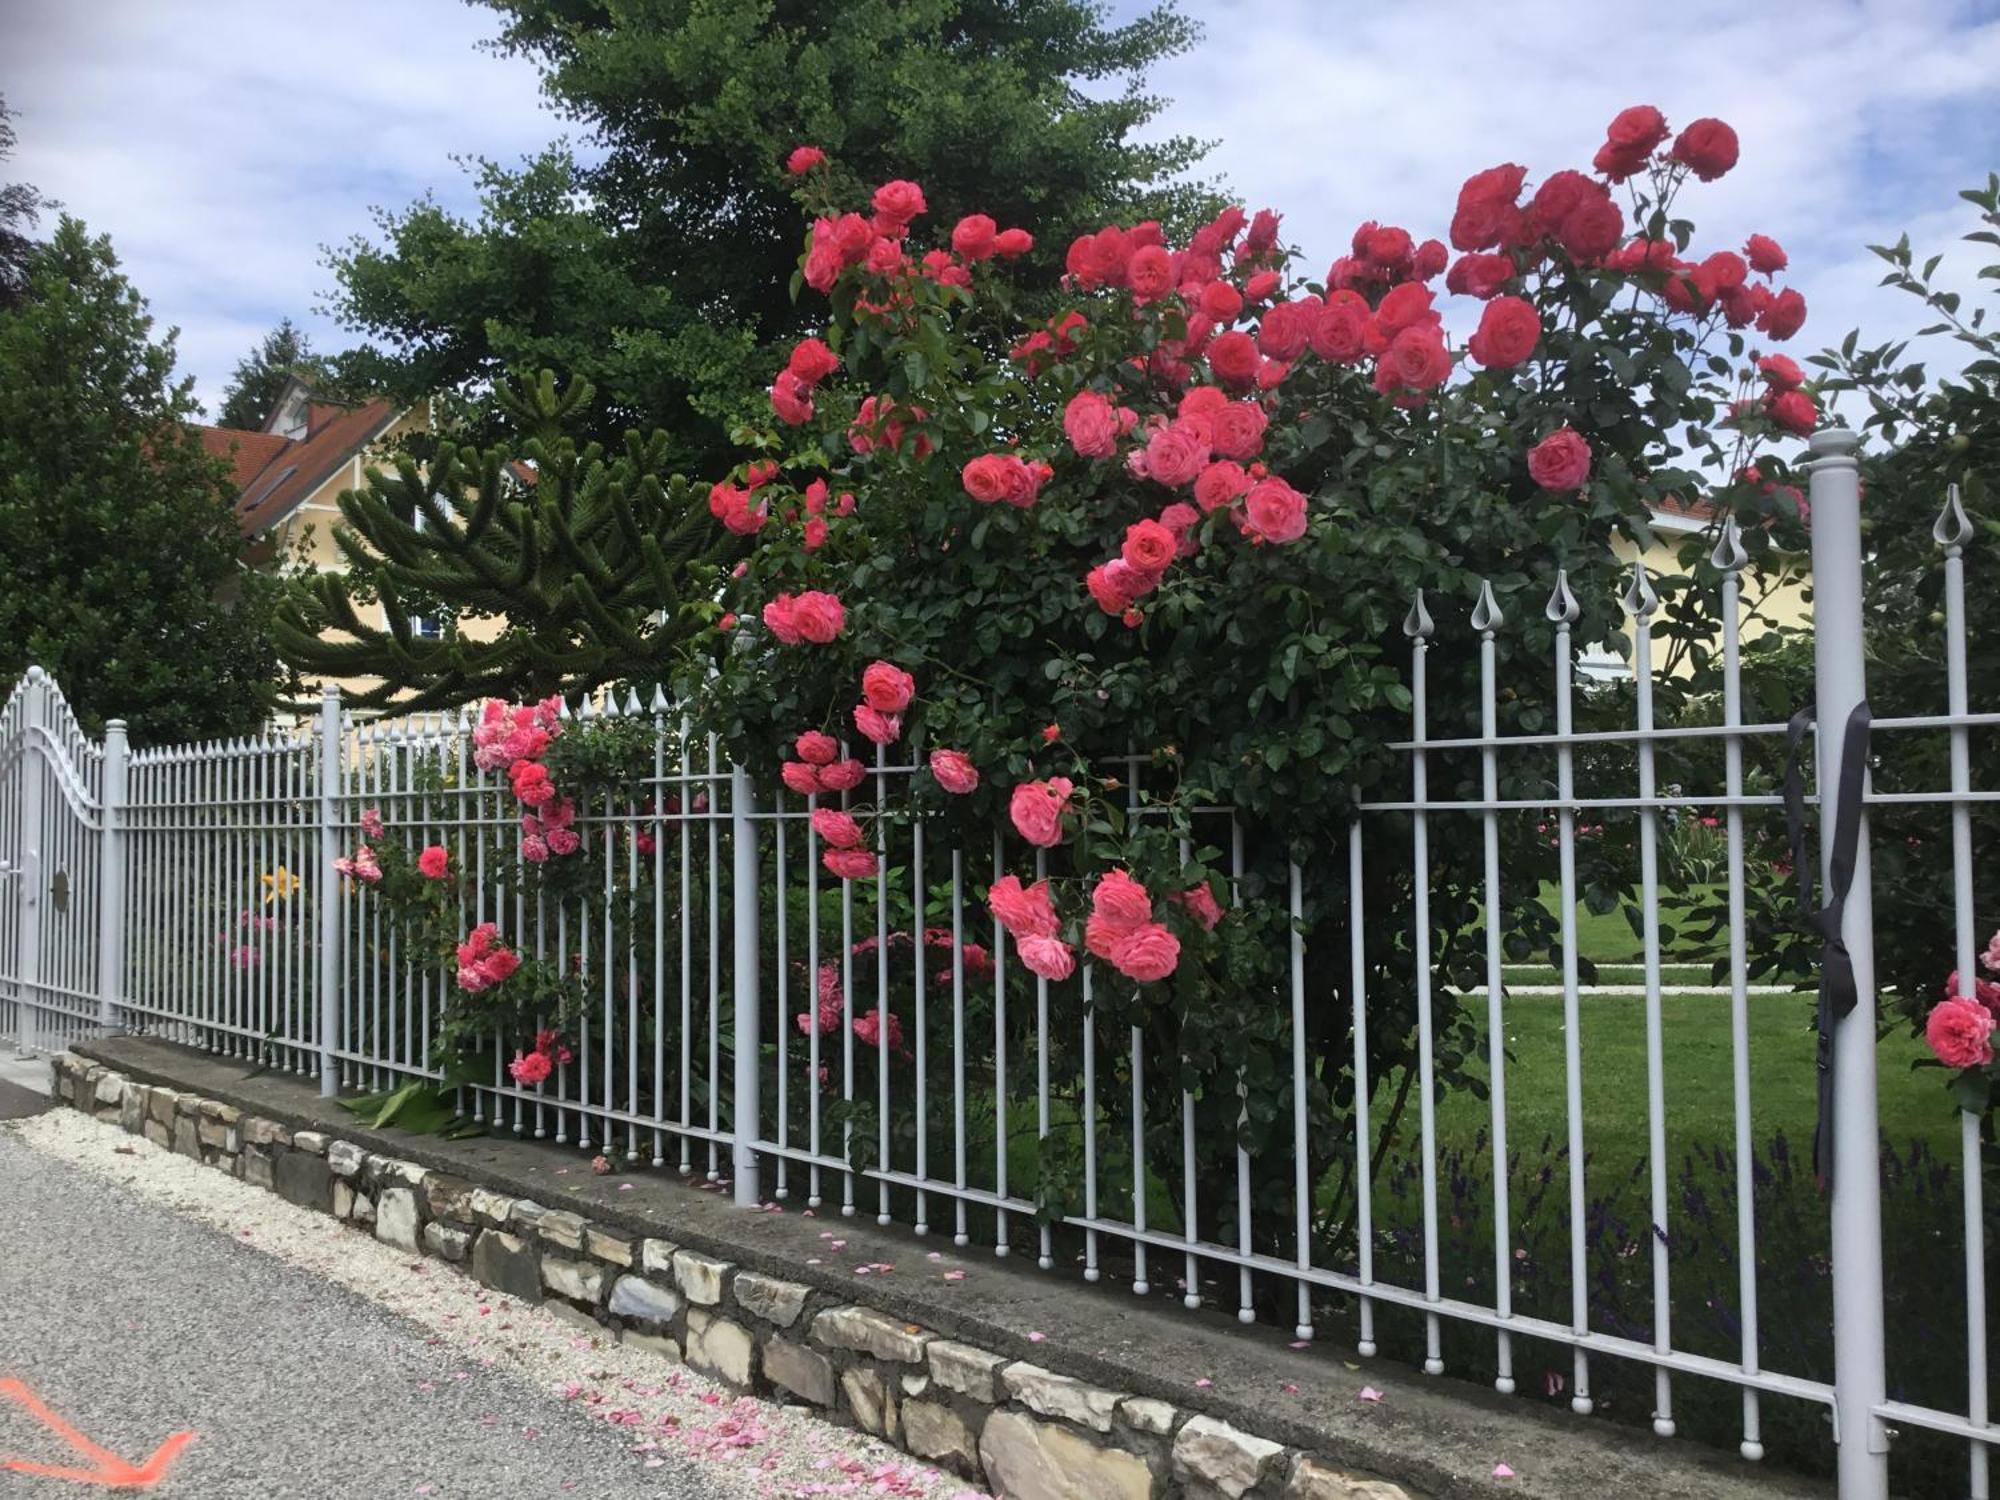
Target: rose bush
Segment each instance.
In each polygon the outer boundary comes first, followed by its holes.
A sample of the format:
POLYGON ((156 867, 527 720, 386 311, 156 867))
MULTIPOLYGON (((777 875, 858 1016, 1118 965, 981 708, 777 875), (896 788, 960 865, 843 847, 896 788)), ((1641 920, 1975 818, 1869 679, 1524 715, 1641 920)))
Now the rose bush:
MULTIPOLYGON (((740 757, 802 796, 851 794, 864 770, 829 742, 863 737, 898 759, 931 748, 915 810, 875 808, 873 817, 943 819, 974 850, 1000 825, 1046 866, 1032 887, 996 880, 988 897, 1029 970, 1060 984, 1083 947, 1132 982, 1097 987, 1097 1006, 1148 1031, 1153 1056, 1181 1060, 1152 1080, 1164 1129, 1195 1082, 1204 1151, 1232 1171, 1235 1142, 1282 1157, 1288 1049, 1287 864, 1304 865, 1314 1163, 1346 1150, 1353 1089, 1334 975, 1346 973, 1348 895, 1338 874, 1355 797, 1407 794, 1408 648, 1400 627, 1418 589, 1456 626, 1486 580, 1513 621, 1501 637, 1503 734, 1552 728, 1544 602, 1563 568, 1582 606, 1578 642, 1619 640, 1617 538, 1647 542, 1652 508, 1749 467, 1764 441, 1811 425, 1756 361, 1803 320, 1803 299, 1770 281, 1785 256, 1769 238, 1697 255, 1677 201, 1685 182, 1726 173, 1739 150, 1729 126, 1701 120, 1677 135, 1643 106, 1615 120, 1593 174, 1498 165, 1467 180, 1441 238, 1371 221, 1323 274, 1285 247, 1277 214, 1233 209, 1176 235, 1160 224, 1108 225, 1070 244, 1060 286, 1017 286, 977 217, 925 233, 921 186, 890 182, 864 207, 804 195, 813 216, 797 285, 828 300, 828 324, 774 376, 771 428, 744 436, 755 456, 714 486, 722 524, 745 514, 754 477, 756 546, 723 601, 738 622, 719 674, 678 684, 740 757), (1237 848, 1222 841, 1214 807, 1235 809, 1237 848)), ((1408 835, 1377 819, 1364 854, 1372 1080, 1393 1079, 1413 1054, 1408 835)), ((1440 996, 1477 974, 1481 905, 1469 819, 1433 823, 1432 905, 1440 996)), ((1545 947, 1550 919, 1537 900, 1548 841, 1508 824, 1506 922, 1510 952, 1545 947)), ((1461 625, 1430 650, 1434 734, 1476 730, 1477 651, 1461 625)), ((1442 1076, 1456 1078, 1466 1035, 1449 999, 1438 1002, 1442 1076)), ((1205 1227, 1233 1219, 1233 1195, 1222 1172, 1203 1176, 1205 1227)), ((823 862, 838 877, 874 874, 873 848, 828 847, 823 862)), ((1284 1183, 1258 1185, 1258 1233, 1282 1225, 1284 1183)), ((1440 796, 1472 790, 1477 768, 1442 762, 1431 773, 1440 796)), ((1548 795, 1535 768, 1506 767, 1501 796, 1548 795)), ((1046 1153, 1041 1191, 1061 1197, 1046 1153)))

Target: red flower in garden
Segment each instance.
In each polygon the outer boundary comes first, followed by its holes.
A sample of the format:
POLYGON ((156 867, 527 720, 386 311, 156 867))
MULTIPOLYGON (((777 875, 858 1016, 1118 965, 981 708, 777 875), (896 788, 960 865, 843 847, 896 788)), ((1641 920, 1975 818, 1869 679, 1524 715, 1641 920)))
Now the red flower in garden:
POLYGON ((794 149, 787 158, 786 169, 789 174, 795 176, 803 176, 816 167, 824 163, 826 159, 825 153, 817 146, 803 145, 794 149))
POLYGON ((1053 981, 1067 980, 1075 971, 1075 951, 1067 944, 1051 936, 1032 936, 1016 938, 1016 948, 1025 967, 1041 978, 1053 981))
POLYGON ((1132 523, 1127 529, 1121 551, 1122 560, 1137 573, 1159 575, 1173 561, 1178 549, 1178 542, 1172 531, 1158 521, 1147 519, 1132 523))
POLYGON ((1532 354, 1542 332, 1540 316, 1532 304, 1518 296, 1497 297, 1485 306, 1478 328, 1467 345, 1472 357, 1488 368, 1510 368, 1520 364, 1532 354))
POLYGON ((419 873, 430 880, 444 880, 449 872, 449 852, 441 846, 430 846, 422 850, 416 862, 419 873))
POLYGON ((871 201, 876 214, 888 225, 906 225, 915 218, 927 212, 927 205, 922 190, 916 183, 898 179, 886 183, 876 189, 871 201))
POLYGON ((997 252, 998 226, 991 217, 983 214, 971 214, 961 219, 953 229, 951 237, 952 249, 969 262, 976 262, 989 258, 997 252))
POLYGON ((1735 131, 1720 119, 1704 118, 1692 122, 1675 138, 1671 153, 1673 159, 1685 164, 1703 181, 1711 181, 1725 174, 1737 164, 1739 153, 1739 142, 1735 131))
POLYGON ((828 808, 818 808, 811 814, 811 827, 822 841, 836 848, 849 849, 859 847, 863 840, 862 830, 858 822, 848 813, 828 808))
POLYGON ((816 385, 839 369, 839 356, 819 337, 809 337, 796 344, 788 359, 786 369, 807 387, 816 385))
POLYGON ((1272 477, 1252 485, 1245 498, 1241 519, 1242 529, 1257 541, 1285 544, 1304 536, 1307 524, 1306 498, 1284 480, 1272 477))
POLYGON ((1034 242, 1033 237, 1028 231, 1018 228, 1008 228, 1000 232, 995 241, 995 249, 997 254, 1004 258, 1013 258, 1026 254, 1032 250, 1034 242))
POLYGON ((1800 390, 1782 390, 1769 397, 1767 409, 1773 422, 1787 432, 1801 436, 1811 435, 1818 422, 1818 411, 1811 398, 1800 390))
POLYGON ((1743 254, 1754 271, 1769 276, 1788 267, 1788 258, 1784 250, 1775 240, 1760 234, 1752 234, 1743 248, 1743 254))
POLYGON ((977 789, 980 781, 979 772, 969 756, 960 751, 949 749, 933 749, 929 756, 929 769, 943 791, 955 795, 966 795, 977 789))
POLYGON ((1254 384, 1262 360, 1257 345, 1250 335, 1239 330, 1231 330, 1216 337, 1207 350, 1210 368, 1227 384, 1244 387, 1254 384))
POLYGON ((793 626, 803 641, 818 644, 827 644, 839 635, 844 623, 844 609, 838 597, 823 591, 809 590, 800 593, 792 602, 791 617, 793 626))
POLYGON ((1523 217, 1516 201, 1527 176, 1525 167, 1507 163, 1476 174, 1462 185, 1449 236, 1454 247, 1466 251, 1485 250, 1513 241, 1520 232, 1523 217))
MULTIPOLYGON (((882 712, 863 702, 853 709, 853 719, 857 729, 863 737, 878 745, 888 745, 900 738, 902 726, 899 716, 882 712)), ((825 773, 822 773, 822 782, 826 780, 825 773)))
POLYGON ((864 849, 829 848, 822 853, 822 864, 831 873, 844 880, 864 879, 875 875, 879 867, 875 852, 864 849))
POLYGON ((877 660, 864 669, 862 676, 863 697, 869 706, 883 713, 899 713, 908 707, 914 695, 915 683, 911 674, 887 662, 877 660))
POLYGON ((1775 294, 1770 304, 1757 318, 1757 327, 1775 340, 1787 340, 1800 329, 1806 316, 1806 305, 1803 296, 1795 290, 1788 288, 1775 294))
POLYGON ((1179 963, 1180 943, 1173 933, 1161 924, 1149 922, 1121 936, 1111 951, 1111 961, 1121 974, 1138 982, 1155 982, 1171 975, 1179 963))
POLYGON ((1781 354, 1762 356, 1757 363, 1759 373, 1770 385, 1779 390, 1795 390, 1804 383, 1805 375, 1800 366, 1790 358, 1781 354))
POLYGON ((821 787, 826 791, 837 792, 851 791, 865 779, 866 768, 860 760, 846 759, 838 761, 819 770, 818 776, 821 787))
POLYGON ((1960 997, 1944 1001, 1932 1010, 1926 1022, 1925 1038, 1932 1051, 1945 1066, 1957 1069, 1984 1067, 1994 1060, 1991 1038, 1996 1025, 1993 1015, 1974 999, 1960 997))
POLYGON ((1074 790, 1073 782, 1063 777, 1055 777, 1044 781, 1027 782, 1015 787, 1011 795, 1009 807, 1010 818, 1017 832, 1031 844, 1045 848, 1054 847, 1062 841, 1061 819, 1074 790))
POLYGON ((831 736, 815 729, 800 733, 796 738, 794 748, 800 760, 815 766, 824 766, 832 763, 838 757, 838 744, 831 736))
POLYGON ((1528 454, 1528 466, 1531 478, 1542 488, 1558 492, 1577 491, 1587 482, 1591 468, 1592 454, 1588 442, 1578 433, 1565 425, 1543 438, 1528 454))

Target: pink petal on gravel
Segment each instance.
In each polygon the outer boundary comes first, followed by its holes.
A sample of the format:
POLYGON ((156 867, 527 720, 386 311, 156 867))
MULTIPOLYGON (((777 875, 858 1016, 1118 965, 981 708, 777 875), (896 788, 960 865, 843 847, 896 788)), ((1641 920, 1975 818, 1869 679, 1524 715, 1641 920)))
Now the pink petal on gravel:
POLYGON ((1045 1341, 1047 1337, 1047 1334, 1037 1331, 1032 1331, 1027 1334, 1027 1338, 1029 1342, 1038 1344, 1045 1341))
POLYGON ((1289 1343, 1288 1348, 1295 1350, 1300 1350, 1310 1347, 1310 1341, 1306 1340, 1296 1340, 1289 1343))
POLYGON ((1504 1479, 1516 1477, 1515 1471, 1509 1466, 1503 1462, 1495 1465, 1492 1472, 1493 1477, 1504 1479))
POLYGON ((1364 1385, 1358 1393, 1357 1399, 1365 1402, 1378 1403, 1384 1399, 1382 1393, 1371 1386, 1364 1385))
POLYGON ((1214 1383, 1212 1379, 1208 1377, 1200 1377, 1194 1383, 1196 1389, 1207 1389, 1212 1388, 1214 1383))

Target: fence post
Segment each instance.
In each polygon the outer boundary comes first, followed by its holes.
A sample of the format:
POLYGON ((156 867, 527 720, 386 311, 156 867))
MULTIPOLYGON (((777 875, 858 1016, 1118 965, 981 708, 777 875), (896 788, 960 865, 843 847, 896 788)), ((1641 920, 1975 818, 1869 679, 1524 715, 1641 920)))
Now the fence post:
POLYGON ((341 890, 333 862, 339 855, 339 807, 343 781, 340 692, 336 684, 328 683, 323 688, 318 729, 317 780, 319 795, 318 867, 314 885, 318 932, 317 1004, 319 1025, 320 1087, 321 1097, 333 1097, 338 1091, 338 1062, 340 995, 340 922, 341 890))
POLYGON ((731 1118, 733 1198, 738 1207, 760 1207, 759 1163, 754 1143, 760 1138, 760 920, 761 908, 754 789, 743 766, 732 767, 731 786, 732 845, 734 858, 732 895, 734 943, 733 986, 733 1094, 731 1118))
POLYGON ((105 725, 102 768, 98 961, 99 1027, 106 1032, 115 1030, 124 977, 127 843, 124 821, 129 792, 129 753, 126 722, 115 718, 105 725))
MULTIPOLYGON (((21 868, 18 873, 17 952, 19 1014, 16 1048, 18 1057, 33 1057, 37 1050, 42 1005, 41 980, 41 940, 46 873, 42 846, 44 835, 44 802, 48 773, 32 743, 23 748, 16 761, 19 795, 21 868)), ((28 668, 21 724, 28 730, 47 724, 49 678, 39 666, 28 668)))
MULTIPOLYGON (((1888 1431, 1875 1411, 1886 1399, 1876 1056, 1877 1001, 1874 974, 1869 842, 1865 809, 1841 928, 1852 962, 1858 1004, 1834 1025, 1831 1238, 1835 1355, 1835 1419, 1838 1489, 1841 1500, 1886 1500, 1888 1493, 1888 1431)), ((1830 881, 1834 790, 1840 782, 1844 732, 1851 711, 1865 699, 1864 606, 1856 433, 1829 426, 1813 436, 1810 487, 1818 774, 1823 885, 1830 881)))

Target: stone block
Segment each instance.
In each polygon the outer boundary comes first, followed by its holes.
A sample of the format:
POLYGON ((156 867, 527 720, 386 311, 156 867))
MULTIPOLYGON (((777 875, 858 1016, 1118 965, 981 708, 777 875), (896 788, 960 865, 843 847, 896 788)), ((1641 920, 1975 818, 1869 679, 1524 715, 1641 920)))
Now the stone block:
POLYGON ((292 1145, 295 1150, 317 1156, 324 1156, 328 1146, 328 1138, 323 1132, 307 1131, 300 1131, 293 1134, 292 1145))
POLYGON ((918 1457, 941 1463, 968 1477, 976 1477, 978 1460, 975 1435, 956 1411, 947 1406, 920 1400, 908 1400, 903 1403, 901 1413, 904 1447, 918 1457))
POLYGON ((483 1284, 526 1303, 538 1303, 542 1296, 541 1275, 537 1253, 529 1241, 499 1230, 486 1230, 479 1234, 473 1244, 471 1262, 472 1275, 483 1284))
POLYGON ((1110 1433, 1113 1413, 1119 1400, 1118 1395, 1024 1362, 1017 1362, 1002 1369, 1001 1378, 1009 1395, 1039 1414, 1073 1423, 1099 1433, 1110 1433))
POLYGON ((225 1147, 229 1133, 228 1128, 221 1121, 204 1115, 197 1120, 197 1136, 202 1146, 215 1150, 221 1150, 225 1147))
POLYGON ((1133 1396, 1124 1398, 1117 1407, 1118 1414, 1133 1430, 1154 1435, 1166 1435, 1171 1433, 1178 1414, 1175 1407, 1164 1401, 1133 1396))
POLYGON ((602 1302, 605 1289, 605 1273, 602 1267, 582 1261, 556 1256, 543 1256, 541 1266, 542 1282, 547 1289, 559 1296, 594 1305, 602 1302))
POLYGON ((635 1275, 620 1275, 613 1284, 609 1304, 609 1312, 616 1316, 654 1325, 670 1324, 683 1308, 682 1298, 674 1291, 635 1275))
POLYGON ((544 1303, 545 1310, 560 1320, 593 1336, 604 1335, 607 1331, 591 1313, 562 1300, 555 1300, 544 1303))
POLYGON ((201 1145, 198 1132, 198 1120, 192 1116, 178 1116, 173 1126, 172 1149, 175 1153, 199 1161, 201 1157, 201 1145))
POLYGON ((174 1090, 155 1086, 150 1091, 147 1108, 150 1119, 170 1129, 174 1120, 178 1095, 174 1090))
POLYGON ((1282 1445, 1243 1432, 1212 1417, 1196 1416, 1182 1426, 1174 1442, 1171 1454, 1173 1478, 1184 1484, 1202 1484, 1231 1500, 1236 1500, 1261 1483, 1283 1451, 1282 1445))
POLYGON ((377 1204, 374 1231, 377 1239, 412 1254, 419 1253, 419 1235, 421 1220, 414 1190, 406 1186, 387 1186, 381 1190, 377 1204))
POLYGON ((332 1213, 337 1219, 345 1221, 351 1218, 356 1195, 352 1184, 343 1180, 335 1179, 332 1186, 332 1213))
POLYGON ((473 1221, 484 1228, 506 1229, 515 1200, 487 1189, 474 1187, 470 1197, 469 1206, 473 1221))
POLYGON ((728 1263, 683 1250, 673 1253, 675 1280, 692 1305, 713 1306, 721 1303, 725 1277, 730 1269, 728 1263))
POLYGON ((745 1388, 752 1384, 756 1351, 753 1339, 748 1330, 733 1321, 696 1309, 690 1309, 687 1319, 686 1359, 689 1364, 728 1383, 745 1388))
POLYGON ((745 1312, 783 1328, 789 1328, 799 1317, 810 1293, 807 1286, 749 1272, 737 1273, 733 1284, 736 1300, 745 1312))
POLYGON ((629 1270, 634 1264, 637 1241, 633 1237, 605 1227, 592 1224, 585 1226, 584 1249, 592 1258, 629 1270))
POLYGON ((444 1219, 463 1224, 472 1223, 471 1198, 473 1186, 464 1179, 447 1174, 433 1171, 426 1174, 423 1189, 428 1215, 434 1219, 444 1219))
POLYGON ((146 1109, 150 1091, 142 1086, 136 1085, 127 1088, 121 1100, 119 1124, 126 1133, 133 1134, 140 1133, 146 1118, 146 1109))
MULTIPOLYGON (((287 1128, 266 1118, 252 1115, 244 1117, 241 1122, 242 1139, 246 1144, 268 1148, 280 1146, 291 1146, 292 1134, 287 1128)), ((155 1089, 156 1096, 162 1091, 155 1089)))
POLYGON ((865 1432, 894 1441, 898 1422, 897 1402, 892 1391, 878 1370, 868 1365, 856 1365, 841 1372, 841 1388, 848 1409, 858 1426, 865 1432))
POLYGON ((93 1095, 96 1105, 114 1107, 121 1106, 126 1083, 125 1079, 119 1074, 106 1072, 96 1080, 93 1095))
POLYGON ((448 1262, 459 1263, 466 1259, 472 1239, 471 1231, 433 1221, 425 1224, 423 1231, 423 1244, 429 1253, 448 1262))
POLYGON ((405 1187, 415 1191, 422 1188, 428 1170, 416 1163, 400 1159, 377 1156, 370 1156, 364 1166, 364 1171, 370 1173, 376 1181, 385 1184, 405 1187))
POLYGON ((350 1179, 358 1177, 362 1171, 366 1156, 365 1151, 355 1143, 337 1140, 328 1142, 326 1156, 330 1171, 336 1176, 350 1179))
POLYGON ((774 1334, 763 1346, 763 1371, 774 1385, 820 1407, 832 1407, 835 1399, 835 1373, 831 1361, 818 1352, 774 1334))
POLYGON ((1036 1421, 1016 1411, 1000 1410, 988 1417, 979 1435, 978 1450, 989 1490, 1014 1500, 1150 1500, 1155 1492, 1153 1474, 1143 1459, 1122 1450, 1101 1448, 1071 1428, 1036 1421))
MULTIPOLYGON (((149 1116, 142 1124, 142 1132, 145 1138, 154 1145, 163 1149, 171 1149, 171 1136, 169 1127, 149 1116)), ((268 1186, 268 1161, 266 1167, 266 1181, 261 1185, 268 1186)))
POLYGON ((581 1252, 583 1244, 584 1220, 579 1214, 542 1209, 536 1231, 543 1242, 555 1248, 581 1252))
POLYGON ((324 1157, 291 1150, 278 1153, 275 1164, 275 1189, 281 1197, 299 1206, 326 1213, 330 1209, 332 1177, 324 1157))
POLYGON ((811 1323, 811 1338, 823 1346, 869 1354, 884 1360, 917 1364, 924 1359, 926 1346, 935 1336, 913 1325, 901 1323, 866 1308, 851 1306, 822 1312, 811 1323))
POLYGON ((1354 1478, 1309 1458, 1300 1457, 1284 1491, 1285 1500, 1409 1500, 1408 1492, 1401 1486, 1388 1481, 1354 1478))
POLYGON ((671 1278, 673 1274, 673 1258, 678 1249, 677 1245, 670 1241, 657 1238, 649 1238, 643 1241, 641 1251, 641 1268, 650 1276, 671 1278))
POLYGON ((357 1226, 372 1229, 376 1221, 376 1201, 365 1191, 356 1186, 353 1190, 353 1197, 349 1215, 350 1221, 357 1226))

